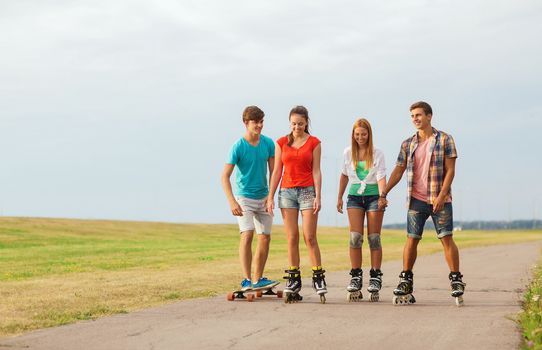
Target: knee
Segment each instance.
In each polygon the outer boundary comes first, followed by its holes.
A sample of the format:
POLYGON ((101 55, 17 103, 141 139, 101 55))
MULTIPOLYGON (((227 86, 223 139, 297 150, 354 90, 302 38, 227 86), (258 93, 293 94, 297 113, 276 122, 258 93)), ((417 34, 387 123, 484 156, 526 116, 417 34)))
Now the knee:
POLYGON ((363 240, 363 236, 361 233, 357 232, 350 232, 350 248, 361 248, 362 246, 363 240))
POLYGON ((269 235, 261 234, 260 236, 259 234, 258 244, 263 247, 268 247, 270 244, 271 237, 269 235))
POLYGON ((373 233, 368 235, 368 239, 369 245, 371 250, 378 250, 382 248, 381 243, 380 234, 376 233, 373 233))
POLYGON ((310 236, 306 238, 305 241, 307 245, 307 246, 312 247, 316 247, 318 244, 316 236, 310 236))
POLYGON ((452 235, 449 235, 442 237, 440 240, 445 249, 452 249, 456 248, 456 246, 452 235))
POLYGON ((288 235, 287 239, 289 243, 298 244, 299 242, 299 234, 291 234, 289 235, 288 235))
POLYGON ((252 237, 242 237, 240 241, 240 245, 246 248, 252 246, 252 237))

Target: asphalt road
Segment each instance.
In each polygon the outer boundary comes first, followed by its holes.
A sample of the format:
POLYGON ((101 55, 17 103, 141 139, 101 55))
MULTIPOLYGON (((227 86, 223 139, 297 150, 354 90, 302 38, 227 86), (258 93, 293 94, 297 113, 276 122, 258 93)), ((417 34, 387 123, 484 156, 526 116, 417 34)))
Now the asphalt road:
MULTIPOLYGON (((309 286, 309 281, 304 279, 303 302, 296 304, 285 304, 282 299, 267 297, 251 302, 241 300, 227 301, 225 295, 214 298, 184 301, 169 305, 55 328, 36 331, 19 337, 0 339, 0 349, 203 349, 259 349, 263 348, 314 349, 376 348, 381 349, 517 349, 520 343, 520 333, 513 319, 520 310, 520 295, 530 279, 530 270, 538 260, 542 247, 542 242, 496 246, 461 250, 461 270, 467 283, 464 307, 456 307, 449 291, 448 271, 442 254, 419 257, 414 272, 416 305, 392 306, 392 289, 396 286, 401 266, 399 260, 383 264, 384 284, 379 303, 369 302, 365 291, 363 302, 347 303, 344 289, 349 280, 346 272, 327 274, 328 287, 327 304, 322 304, 309 286)), ((366 272, 364 278, 365 290, 368 276, 366 272)))

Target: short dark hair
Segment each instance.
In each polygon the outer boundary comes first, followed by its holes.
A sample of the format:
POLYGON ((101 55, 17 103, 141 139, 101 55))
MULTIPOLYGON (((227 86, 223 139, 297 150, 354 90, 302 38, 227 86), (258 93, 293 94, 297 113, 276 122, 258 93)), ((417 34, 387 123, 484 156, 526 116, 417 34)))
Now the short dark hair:
POLYGON ((249 106, 244 109, 242 116, 243 122, 247 122, 251 120, 258 122, 262 120, 264 120, 263 119, 265 115, 264 113, 259 107, 255 106, 249 106))
POLYGON ((422 108, 427 116, 428 113, 429 114, 433 114, 431 106, 427 103, 423 101, 419 101, 417 102, 416 102, 410 106, 410 111, 417 108, 422 108))

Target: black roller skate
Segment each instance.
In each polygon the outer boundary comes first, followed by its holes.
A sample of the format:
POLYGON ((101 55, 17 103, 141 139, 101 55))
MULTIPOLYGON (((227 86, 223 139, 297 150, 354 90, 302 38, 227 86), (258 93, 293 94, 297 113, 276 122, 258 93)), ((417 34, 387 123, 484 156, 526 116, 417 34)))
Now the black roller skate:
POLYGON ((370 296, 370 300, 371 302, 375 302, 379 301, 379 292, 382 286, 382 279, 381 277, 383 274, 380 269, 371 269, 370 272, 370 277, 369 284, 367 290, 371 295, 370 296))
POLYGON ((398 285, 394 290, 393 304, 395 305, 412 304, 416 302, 416 301, 413 295, 413 275, 412 271, 402 271, 399 276, 400 277, 400 281, 398 285))
POLYGON ((346 288, 347 292, 347 302, 359 301, 363 299, 363 296, 361 291, 363 282, 362 281, 363 271, 359 268, 355 269, 351 269, 350 274, 352 277, 350 283, 346 288))
POLYGON ((315 270, 313 268, 313 287, 318 295, 320 296, 320 300, 323 305, 326 301, 325 293, 326 294, 327 293, 327 289, 325 279, 325 274, 324 276, 325 271, 321 268, 319 268, 315 270))
POLYGON ((463 304, 463 296, 466 284, 462 280, 463 275, 459 272, 450 272, 449 277, 449 278, 451 282, 451 296, 455 298, 455 302, 457 306, 462 306, 463 304))
POLYGON ((302 286, 301 278, 299 269, 290 269, 285 271, 286 275, 284 277, 287 281, 286 286, 283 291, 285 296, 285 303, 294 303, 302 300, 303 299, 299 292, 302 286))

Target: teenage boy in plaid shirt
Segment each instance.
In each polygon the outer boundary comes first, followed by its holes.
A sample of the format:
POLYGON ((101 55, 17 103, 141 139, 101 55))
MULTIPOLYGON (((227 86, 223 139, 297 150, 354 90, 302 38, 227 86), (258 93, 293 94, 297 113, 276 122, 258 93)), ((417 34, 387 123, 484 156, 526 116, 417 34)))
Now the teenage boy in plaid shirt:
POLYGON ((394 304, 411 303, 415 302, 413 295, 413 274, 412 270, 417 256, 417 246, 422 237, 424 226, 427 219, 431 217, 435 227, 437 235, 443 245, 445 257, 450 270, 449 278, 451 282, 452 296, 456 298, 457 305, 461 304, 465 285, 462 281, 462 276, 459 270, 459 254, 458 249, 453 239, 453 219, 451 186, 455 173, 455 165, 457 153, 453 137, 432 127, 432 108, 427 102, 416 102, 410 108, 412 122, 417 131, 414 135, 403 142, 398 156, 396 165, 390 176, 389 181, 379 200, 379 208, 387 206, 386 195, 401 179, 406 169, 407 173, 408 194, 407 199, 408 210, 407 221, 407 240, 404 247, 403 256, 403 270, 400 275, 400 283, 394 291, 394 304))

